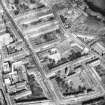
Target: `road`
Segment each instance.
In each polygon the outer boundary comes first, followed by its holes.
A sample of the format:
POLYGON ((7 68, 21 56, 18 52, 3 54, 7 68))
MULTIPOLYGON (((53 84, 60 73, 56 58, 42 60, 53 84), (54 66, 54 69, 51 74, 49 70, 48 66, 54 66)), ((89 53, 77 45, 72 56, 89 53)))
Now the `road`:
MULTIPOLYGON (((41 66, 40 65, 39 60, 38 62, 37 55, 36 54, 30 46, 27 41, 24 37, 24 36, 18 27, 15 23, 13 19, 10 15, 8 11, 6 9, 2 2, 0 1, 3 8, 6 14, 13 25, 16 30, 19 34, 21 38, 25 43, 30 52, 30 54, 32 57, 34 62, 38 69, 41 74, 47 88, 52 95, 54 101, 57 103, 56 100, 55 93, 54 95, 52 90, 51 90, 46 77, 44 72, 41 66)), ((89 45, 88 47, 84 42, 81 42, 81 40, 77 38, 77 35, 73 34, 70 33, 70 31, 68 32, 71 36, 72 38, 73 36, 73 40, 74 39, 78 42, 83 44, 81 45, 83 45, 91 50, 91 53, 93 53, 94 55, 94 53, 91 49, 89 45)), ((64 33, 66 32, 66 28, 65 30, 64 27, 62 23, 60 21, 60 25, 61 29, 65 32, 64 33)), ((98 55, 101 59, 103 58, 98 55)))
POLYGON ((27 41, 24 37, 22 33, 18 28, 12 18, 9 13, 6 9, 5 6, 4 6, 2 1, 0 1, 1 4, 4 10, 4 11, 13 25, 15 29, 16 29, 19 34, 21 38, 25 43, 30 52, 30 56, 31 55, 34 62, 38 69, 38 71, 41 73, 43 80, 47 83, 45 84, 49 92, 50 94, 51 92, 51 95, 54 101, 56 102, 56 98, 54 93, 53 95, 53 92, 50 88, 49 83, 48 85, 47 79, 42 68, 40 66, 37 60, 36 61, 36 56, 37 56, 33 50, 31 48, 27 41))

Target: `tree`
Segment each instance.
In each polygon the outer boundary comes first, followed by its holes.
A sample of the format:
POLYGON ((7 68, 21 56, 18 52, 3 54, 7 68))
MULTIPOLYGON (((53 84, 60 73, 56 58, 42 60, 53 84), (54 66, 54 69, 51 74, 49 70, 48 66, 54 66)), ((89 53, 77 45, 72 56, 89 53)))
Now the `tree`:
POLYGON ((36 0, 30 0, 30 3, 34 4, 35 2, 36 4, 36 0))
POLYGON ((81 57, 81 52, 77 52, 76 54, 77 58, 81 57))
POLYGON ((67 19, 68 18, 66 18, 62 15, 60 15, 60 17, 63 23, 65 23, 67 19))
POLYGON ((19 10, 15 10, 14 13, 16 15, 20 14, 19 13, 19 10))
POLYGON ((19 3, 19 0, 15 0, 14 3, 16 5, 20 4, 19 3))
POLYGON ((55 39, 55 35, 52 34, 54 33, 47 33, 49 34, 45 34, 43 37, 43 39, 47 40, 45 41, 50 41, 55 39))

